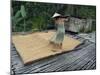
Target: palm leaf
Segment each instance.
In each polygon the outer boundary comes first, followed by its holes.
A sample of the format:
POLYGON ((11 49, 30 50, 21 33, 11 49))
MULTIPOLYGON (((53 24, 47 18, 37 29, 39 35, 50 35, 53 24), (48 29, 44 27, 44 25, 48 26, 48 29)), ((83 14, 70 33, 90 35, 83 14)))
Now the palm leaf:
POLYGON ((22 16, 21 18, 19 18, 15 21, 18 23, 23 20, 22 16))
POLYGON ((26 17, 26 13, 24 5, 21 5, 21 11, 20 9, 22 17, 26 18, 24 17, 26 17))
POLYGON ((15 16, 16 20, 20 15, 21 14, 20 10, 16 12, 15 16))

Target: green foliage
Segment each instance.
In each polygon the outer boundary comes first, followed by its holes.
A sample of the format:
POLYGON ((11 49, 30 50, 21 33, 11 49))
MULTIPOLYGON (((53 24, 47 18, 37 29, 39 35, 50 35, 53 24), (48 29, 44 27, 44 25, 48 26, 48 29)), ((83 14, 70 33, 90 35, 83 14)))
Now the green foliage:
POLYGON ((26 27, 25 29, 26 25, 26 20, 25 20, 27 16, 26 17, 26 13, 24 5, 21 5, 20 10, 18 10, 15 14, 15 16, 12 16, 12 23, 14 26, 13 27, 13 31, 16 31, 14 32, 21 30, 22 31, 23 30, 25 32, 26 27), (20 25, 23 25, 23 29, 21 28, 18 29, 18 25, 20 28, 20 25), (23 23, 20 22, 23 21, 23 23))
POLYGON ((25 21, 26 17, 26 13, 24 5, 21 5, 21 10, 20 8, 21 14, 24 20, 23 21, 23 32, 27 31, 26 30, 26 19, 25 21))
POLYGON ((21 5, 21 9, 20 9, 22 17, 25 18, 26 17, 26 13, 24 5, 21 5))
POLYGON ((16 15, 15 13, 15 18, 19 18, 20 16, 20 9, 19 11, 17 11, 16 15))
POLYGON ((32 27, 33 31, 36 30, 34 31, 38 30, 41 30, 45 28, 46 27, 46 23, 44 17, 42 16, 38 16, 34 18, 33 20, 32 27))
POLYGON ((21 21, 24 19, 21 17, 20 16, 20 9, 19 12, 18 10, 14 16, 12 16, 12 18, 13 30, 14 31, 16 31, 16 27, 20 22, 21 21))
MULTIPOLYGON (((13 31, 31 31, 31 30, 33 31, 42 30, 46 29, 48 24, 51 25, 52 25, 53 21, 52 23, 51 16, 56 12, 66 15, 69 14, 69 15, 83 18, 89 18, 96 19, 96 7, 94 6, 81 5, 77 5, 61 4, 46 3, 32 2, 16 1, 12 1, 12 5, 13 11, 12 19, 13 25, 12 23, 13 31)), ((94 26, 95 28, 95 24, 94 22, 94 26)))
POLYGON ((96 18, 96 12, 94 11, 96 11, 95 8, 96 7, 91 6, 93 7, 86 6, 82 6, 77 10, 81 13, 78 13, 78 15, 84 18, 96 18))

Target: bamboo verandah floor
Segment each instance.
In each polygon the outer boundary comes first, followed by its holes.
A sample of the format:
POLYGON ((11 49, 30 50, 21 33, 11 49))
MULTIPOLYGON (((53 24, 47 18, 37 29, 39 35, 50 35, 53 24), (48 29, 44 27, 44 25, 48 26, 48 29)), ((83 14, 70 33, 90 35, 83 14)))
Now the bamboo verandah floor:
POLYGON ((88 41, 89 40, 84 41, 85 39, 77 36, 78 35, 74 35, 68 34, 68 36, 70 36, 84 42, 85 43, 81 45, 75 50, 70 52, 64 53, 63 54, 51 57, 50 57, 47 59, 43 59, 32 63, 32 64, 25 66, 23 65, 22 61, 19 56, 16 50, 16 49, 12 43, 11 54, 11 59, 14 70, 16 74, 25 74, 30 73, 45 72, 51 72, 66 71, 81 70, 95 69, 96 67, 96 63, 95 48, 95 43, 88 41))

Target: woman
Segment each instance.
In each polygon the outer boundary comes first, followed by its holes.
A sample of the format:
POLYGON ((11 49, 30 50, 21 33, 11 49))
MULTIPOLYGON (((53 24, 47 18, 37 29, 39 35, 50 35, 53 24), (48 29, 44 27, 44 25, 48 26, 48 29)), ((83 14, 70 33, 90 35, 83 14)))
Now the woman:
POLYGON ((57 47, 57 49, 52 50, 54 51, 58 50, 58 47, 60 49, 62 49, 63 40, 64 40, 65 31, 64 22, 67 21, 68 21, 68 16, 63 16, 57 13, 55 13, 52 18, 54 19, 55 23, 55 24, 57 27, 57 31, 56 32, 50 40, 50 42, 56 49, 57 47))

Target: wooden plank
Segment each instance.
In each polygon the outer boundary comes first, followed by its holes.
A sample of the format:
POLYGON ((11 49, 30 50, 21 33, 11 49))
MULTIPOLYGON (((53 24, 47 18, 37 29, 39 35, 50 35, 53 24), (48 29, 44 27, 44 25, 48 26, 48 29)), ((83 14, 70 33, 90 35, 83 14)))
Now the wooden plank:
POLYGON ((35 33, 27 35, 14 35, 12 38, 14 44, 24 63, 25 64, 29 63, 33 61, 47 57, 58 54, 69 51, 73 50, 76 46, 78 46, 81 42, 75 39, 65 36, 63 43, 63 47, 62 50, 59 50, 56 52, 51 51, 55 48, 53 46, 49 44, 49 40, 51 36, 52 38, 52 35, 56 32, 50 31, 48 33, 42 32, 35 33))

